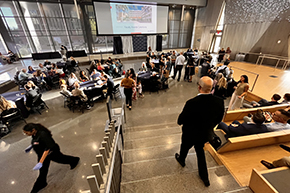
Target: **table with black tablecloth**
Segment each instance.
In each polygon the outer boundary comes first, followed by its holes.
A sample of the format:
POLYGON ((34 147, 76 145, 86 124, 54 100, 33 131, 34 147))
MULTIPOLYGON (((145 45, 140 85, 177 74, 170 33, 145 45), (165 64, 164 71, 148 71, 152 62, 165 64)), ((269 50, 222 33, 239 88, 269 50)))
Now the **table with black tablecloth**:
POLYGON ((106 87, 105 85, 96 85, 98 84, 94 81, 88 81, 80 83, 80 89, 82 89, 89 99, 92 99, 97 96, 103 96, 103 89, 107 88, 106 87))
POLYGON ((0 94, 7 100, 10 100, 15 102, 17 99, 24 98, 24 102, 26 99, 25 95, 26 91, 25 90, 21 90, 21 91, 5 92, 7 93, 0 94))
MULTIPOLYGON (((144 72, 138 72, 137 81, 139 82, 140 80, 143 87, 143 90, 149 89, 150 85, 150 78, 152 77, 152 73, 151 71, 148 71, 144 72)), ((157 79, 161 76, 158 74, 155 75, 157 79)))
POLYGON ((24 118, 27 118, 29 115, 30 114, 26 107, 24 103, 25 100, 26 102, 26 97, 25 95, 26 91, 24 90, 19 91, 9 92, 1 94, 6 100, 9 100, 14 101, 18 109, 20 109, 21 113, 24 118))

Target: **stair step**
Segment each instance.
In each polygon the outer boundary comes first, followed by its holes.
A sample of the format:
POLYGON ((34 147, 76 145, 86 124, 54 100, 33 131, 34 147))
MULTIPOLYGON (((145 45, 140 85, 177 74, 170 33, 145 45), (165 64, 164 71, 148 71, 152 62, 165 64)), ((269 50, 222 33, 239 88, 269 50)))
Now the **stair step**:
MULTIPOLYGON (((180 147, 180 143, 174 143, 176 144, 172 144, 156 146, 144 148, 127 150, 124 151, 124 163, 128 163, 133 162, 145 160, 156 159, 160 158, 169 157, 175 155, 175 153, 179 153, 180 147)), ((191 148, 189 152, 190 153, 195 153, 195 149, 193 148, 191 148)))
POLYGON ((253 191, 248 187, 243 187, 235 190, 224 192, 227 193, 253 193, 253 191))
POLYGON ((129 140, 145 138, 152 137, 167 135, 172 134, 176 134, 181 133, 181 128, 179 127, 167 127, 169 128, 155 129, 141 131, 133 132, 126 133, 125 138, 125 140, 129 140))
POLYGON ((124 143, 124 148, 125 150, 142 148, 151 147, 155 146, 171 144, 176 143, 181 143, 181 134, 173 134, 169 135, 158 136, 146 138, 131 140, 126 140, 124 143))
MULTIPOLYGON (((154 177, 147 179, 134 181, 125 183, 123 181, 121 184, 121 193, 167 193, 171 192, 182 193, 190 193, 209 192, 222 193, 239 188, 240 188, 238 184, 228 171, 224 166, 218 166, 208 169, 209 173, 209 179, 211 184, 209 187, 205 187, 198 174, 198 171, 186 172, 181 172, 168 175, 154 177)), ((183 168, 179 168, 180 172, 183 168)))
MULTIPOLYGON (((190 153, 192 154, 188 154, 186 161, 186 165, 184 168, 179 165, 181 164, 178 163, 173 155, 169 157, 161 158, 157 159, 145 160, 136 162, 128 163, 124 163, 122 166, 122 182, 126 182, 145 179, 154 177, 158 176, 167 175, 175 173, 185 173, 195 171, 198 169, 197 164, 196 154, 194 153, 190 153)), ((205 152, 208 167, 212 167, 217 166, 217 164, 210 154, 207 152, 205 152)))
POLYGON ((151 130, 163 129, 165 128, 174 127, 178 126, 176 122, 168 122, 156 124, 152 124, 153 123, 149 121, 148 120, 146 125, 142 125, 138 124, 137 126, 128 126, 127 124, 126 130, 125 128, 127 134, 127 132, 130 132, 140 131, 151 130), (148 123, 149 122, 151 123, 149 126, 148 123))

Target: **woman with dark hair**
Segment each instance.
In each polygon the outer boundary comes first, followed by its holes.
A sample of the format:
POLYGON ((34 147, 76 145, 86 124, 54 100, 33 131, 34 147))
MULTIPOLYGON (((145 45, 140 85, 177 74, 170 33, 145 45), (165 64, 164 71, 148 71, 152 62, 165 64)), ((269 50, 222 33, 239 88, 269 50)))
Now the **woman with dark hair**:
POLYGON ((33 66, 28 66, 28 73, 33 74, 35 72, 37 72, 31 67, 33 66))
POLYGON ((50 161, 52 161, 63 164, 69 164, 72 170, 78 165, 80 158, 71 156, 65 155, 60 152, 60 148, 57 143, 56 144, 52 137, 51 131, 46 128, 42 125, 33 123, 29 123, 23 127, 23 131, 25 135, 32 137, 31 145, 24 150, 27 154, 32 148, 36 153, 38 158, 38 162, 32 170, 40 170, 39 175, 30 193, 35 193, 47 186, 47 177, 50 161))
POLYGON ((244 97, 247 93, 249 88, 248 79, 247 75, 242 75, 238 84, 235 88, 234 86, 235 92, 233 94, 228 107, 228 111, 229 110, 241 109, 240 108, 243 102, 244 97))
POLYGON ((87 81, 89 81, 89 79, 86 75, 85 71, 81 70, 80 73, 80 80, 84 82, 87 81))
POLYGON ((135 82, 131 77, 130 79, 130 74, 128 70, 125 75, 125 76, 124 80, 123 78, 120 85, 123 87, 124 87, 124 92, 126 99, 126 101, 127 109, 128 107, 130 111, 132 107, 132 88, 135 84, 135 82))
POLYGON ((137 88, 136 90, 137 77, 135 72, 133 68, 131 68, 129 69, 130 77, 131 78, 134 80, 134 84, 132 88, 132 94, 133 92, 132 97, 133 100, 137 100, 137 88))

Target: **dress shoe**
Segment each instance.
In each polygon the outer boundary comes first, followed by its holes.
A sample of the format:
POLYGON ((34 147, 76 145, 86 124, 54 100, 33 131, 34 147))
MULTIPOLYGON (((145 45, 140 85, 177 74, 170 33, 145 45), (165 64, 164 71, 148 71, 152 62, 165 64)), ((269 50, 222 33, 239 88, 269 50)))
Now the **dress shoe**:
POLYGON ((280 147, 289 152, 290 152, 290 147, 286 146, 282 144, 281 143, 280 147))
POLYGON ((80 159, 81 158, 77 157, 75 162, 72 164, 71 165, 71 170, 73 170, 78 164, 80 159))
POLYGON ((261 160, 261 162, 266 168, 271 169, 275 168, 275 166, 271 163, 264 160, 261 160))
POLYGON ((184 162, 180 160, 180 156, 177 152, 175 155, 175 158, 182 167, 185 167, 185 162, 184 162))
POLYGON ((202 180, 204 184, 206 187, 210 186, 210 184, 209 180, 202 180))

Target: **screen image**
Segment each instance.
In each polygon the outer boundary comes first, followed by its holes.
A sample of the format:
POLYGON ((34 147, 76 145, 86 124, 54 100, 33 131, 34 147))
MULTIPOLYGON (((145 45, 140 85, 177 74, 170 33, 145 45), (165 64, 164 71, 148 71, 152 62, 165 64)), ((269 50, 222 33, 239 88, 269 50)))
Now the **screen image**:
POLYGON ((134 4, 114 3, 98 2, 94 2, 95 9, 97 22, 97 30, 99 35, 118 34, 146 34, 167 33, 168 10, 168 6, 162 6, 139 4, 134 4))

